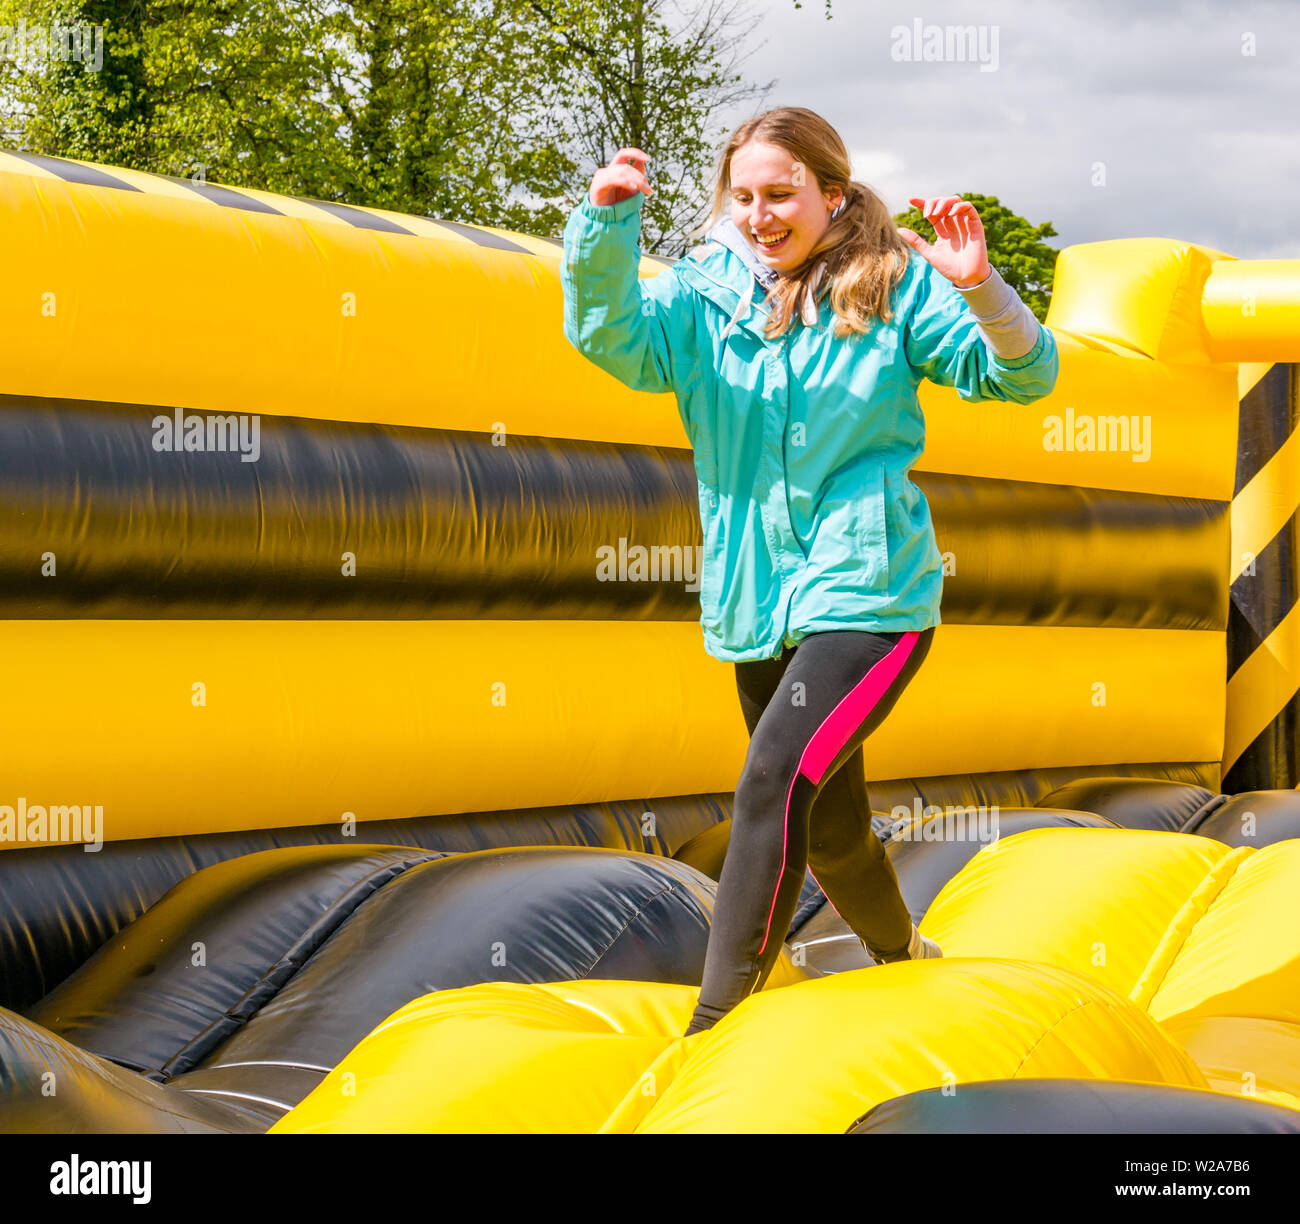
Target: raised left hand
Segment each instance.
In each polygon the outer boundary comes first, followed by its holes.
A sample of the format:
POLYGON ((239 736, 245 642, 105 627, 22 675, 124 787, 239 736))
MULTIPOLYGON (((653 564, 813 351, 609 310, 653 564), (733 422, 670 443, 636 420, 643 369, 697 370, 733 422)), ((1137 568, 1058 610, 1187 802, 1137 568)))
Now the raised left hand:
POLYGON ((933 199, 910 198, 909 202, 918 208, 935 229, 937 240, 933 246, 910 228, 898 227, 898 231, 905 241, 958 288, 970 288, 982 282, 991 272, 983 226, 973 205, 955 195, 933 199))

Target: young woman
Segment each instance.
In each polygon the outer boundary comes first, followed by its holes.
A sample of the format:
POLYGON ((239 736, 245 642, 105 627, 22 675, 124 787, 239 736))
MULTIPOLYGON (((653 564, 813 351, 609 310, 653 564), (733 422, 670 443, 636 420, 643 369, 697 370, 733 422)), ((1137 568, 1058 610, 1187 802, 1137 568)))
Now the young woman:
POLYGON ((942 569, 927 502, 907 473, 924 448, 924 422, 915 391, 922 377, 955 388, 962 400, 1001 399, 1028 403, 1052 391, 1059 367, 1054 339, 989 264, 982 226, 973 205, 954 196, 913 201, 936 229, 935 245, 896 225, 872 189, 852 180, 846 146, 828 122, 805 108, 778 108, 741 124, 721 152, 706 241, 656 277, 638 281, 640 207, 651 191, 644 152, 628 147, 595 174, 588 194, 568 218, 563 239, 564 335, 585 356, 633 389, 674 393, 694 454, 705 550, 700 592, 705 649, 734 664, 741 707, 752 738, 735 792, 729 847, 720 879, 698 1003, 686 1034, 709 1028, 768 978, 794 915, 806 868, 878 963, 942 954, 917 931, 871 820, 861 749, 925 659, 939 618, 942 569))

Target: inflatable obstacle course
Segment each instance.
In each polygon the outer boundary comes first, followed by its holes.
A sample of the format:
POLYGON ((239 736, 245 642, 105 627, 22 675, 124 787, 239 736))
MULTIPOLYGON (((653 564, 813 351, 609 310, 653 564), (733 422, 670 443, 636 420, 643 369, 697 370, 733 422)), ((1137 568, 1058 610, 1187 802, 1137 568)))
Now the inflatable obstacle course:
POLYGON ((850 972, 752 996, 708 1033, 680 1038, 695 1002, 689 987, 601 981, 527 987, 493 983, 418 998, 380 1025, 274 1131, 472 1130, 615 1131, 645 1133, 708 1131, 841 1131, 866 1109, 917 1089, 1017 1078, 1078 1077, 1238 1092, 1249 1074, 1256 1099, 1293 1105, 1299 1133, 1300 966, 1291 914, 1300 865, 1300 841, 1292 839, 1258 851, 1228 848, 1202 837, 1130 830, 1042 829, 1000 841, 949 882, 928 912, 923 929, 946 950, 942 972, 921 961, 850 972), (1062 896, 1061 879, 1069 875, 1084 882, 1062 896), (1272 1037, 1274 1055, 1291 1049, 1289 1063, 1264 1056, 1272 1037), (1269 1012, 1269 1021, 1235 1013, 1269 1012))
POLYGON ((912 476, 929 499, 948 576, 932 656, 858 759, 909 904, 946 960, 866 969, 865 955, 809 879, 778 974, 714 1031, 683 1041, 746 740, 730 668, 703 653, 689 562, 700 542, 695 474, 672 397, 630 393, 572 351, 560 332, 559 247, 551 240, 28 155, 0 154, 0 198, 9 250, 0 413, 0 590, 10 688, 0 791, 0 1057, 7 1093, 0 1124, 14 1130, 624 1129, 848 1129, 875 1109, 945 1086, 1027 1078, 1148 1085, 1282 1111, 1300 1107, 1290 925, 1277 912, 1300 827, 1297 791, 1296 371, 1300 269, 1148 237, 1062 251, 1049 321, 1062 352, 1057 391, 1036 404, 969 403, 926 383, 927 451, 912 476), (927 833, 944 805, 997 811, 998 841, 927 833), (976 1016, 1021 1015, 1003 1045, 954 1024, 958 995, 976 1016), (859 1031, 873 992, 888 994, 900 1027, 859 1031), (816 1041, 770 1049, 789 1008, 816 1041), (598 561, 611 549, 631 561, 612 582, 598 561), (432 1078, 399 1102, 414 1059, 432 1078), (748 1075, 754 1096, 709 1106, 748 1075), (334 1085, 348 1071, 364 1091, 341 1101, 334 1085), (902 1031, 928 1033, 922 1048, 898 1048, 902 1031), (52 1101, 39 1088, 51 1070, 65 1087, 52 1101), (1036 874, 1011 869, 1042 847, 1036 874))

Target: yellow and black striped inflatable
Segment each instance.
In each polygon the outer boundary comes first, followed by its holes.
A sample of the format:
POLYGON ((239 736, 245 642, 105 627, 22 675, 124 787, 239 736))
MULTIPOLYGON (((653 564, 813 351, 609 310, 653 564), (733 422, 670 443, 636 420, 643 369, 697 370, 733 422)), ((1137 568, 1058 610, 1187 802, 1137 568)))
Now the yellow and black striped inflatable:
POLYGON ((870 1109, 945 1082, 1006 1078, 1041 1041, 1042 1077, 1160 1083, 1204 1096, 1215 1119, 1246 1069, 1275 1106, 1300 1108, 1300 1015, 1293 1015, 1300 935, 1270 927, 1257 991, 1236 980, 1221 1014, 1154 1004, 1200 972, 1195 940, 1252 940, 1280 880, 1295 880, 1300 690, 1296 539, 1300 484, 1300 261, 1251 261, 1173 239, 1133 237, 1062 251, 1049 318, 1062 355, 1057 390, 1035 404, 963 403, 949 389, 923 384, 928 446, 913 475, 929 500, 945 565, 944 618, 927 663, 867 746, 864 766, 882 834, 954 804, 1001 810, 1008 858, 920 835, 889 838, 909 903, 957 949, 950 962, 861 969, 811 880, 779 975, 715 1034, 717 1059, 699 1064, 671 1033, 698 977, 733 789, 748 743, 729 668, 703 653, 690 562, 701 542, 692 461, 672 397, 629 392, 564 341, 556 240, 21 153, 1 153, 0 194, 7 277, 0 298, 0 611, 9 689, 0 772, 0 1068, 10 1071, 12 1129, 474 1129, 491 1118, 511 1129, 846 1129, 870 1109), (899 992, 899 1015, 921 1025, 951 989, 996 1012, 1016 1000, 1035 1018, 985 1058, 945 1027, 897 1079, 875 1080, 829 1042, 826 1084, 794 1100, 781 1070, 760 1102, 739 1094, 719 1113, 714 1076, 744 1076, 783 1025, 828 1026, 864 992, 899 992), (342 1107, 332 1077, 408 1060, 475 1069, 403 1107, 389 1085, 342 1107), (231 960, 201 988, 180 965, 197 931, 228 930, 231 960), (1010 914, 1042 913, 1043 941, 1022 947, 977 914, 976 896, 1010 914), (83 1093, 23 1095, 49 1066, 76 1067, 83 1093), (1116 897, 1148 919, 1123 935, 1088 923, 1116 897), (656 561, 638 580, 606 581, 608 556, 656 561), (1125 945, 1123 974, 1096 973, 1091 947, 1125 945), (1148 836, 1168 887, 1134 884, 1148 836), (438 972, 412 932, 446 932, 438 972), (503 952, 460 960, 467 930, 503 952), (1084 1001, 1088 1019, 1061 1029, 1053 1017, 1084 1001), (1076 883, 1070 921, 1046 921, 1076 883), (1081 883, 1073 864, 1095 852, 1098 873, 1081 883), (646 1073, 674 1096, 636 1095, 646 1073), (362 964, 379 931, 392 955, 362 964), (493 1062, 508 1045, 542 1061, 493 1062), (592 1090, 558 1099, 555 1076, 592 1090), (1244 1068, 1245 1033, 1266 1052, 1244 1068))

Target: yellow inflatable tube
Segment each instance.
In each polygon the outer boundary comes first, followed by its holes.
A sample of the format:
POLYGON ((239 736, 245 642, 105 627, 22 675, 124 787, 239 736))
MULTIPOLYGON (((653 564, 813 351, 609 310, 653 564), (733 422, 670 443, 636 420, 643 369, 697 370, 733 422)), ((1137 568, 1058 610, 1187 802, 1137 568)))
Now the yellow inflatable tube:
MULTIPOLYGON (((8 621, 8 683, 26 698, 0 719, 8 754, 0 772, 0 790, 32 804, 98 804, 105 840, 334 822, 350 812, 360 821, 605 800, 612 795, 665 796, 730 790, 743 763, 747 740, 730 669, 702 653, 695 622, 537 621, 51 621, 8 621), (484 767, 484 744, 508 768, 484 767)), ((937 634, 932 658, 872 741, 867 761, 887 764, 894 776, 1143 760, 1218 760, 1223 722, 1223 638, 1213 631, 951 625, 937 634)), ((25 837, 19 827, 5 848, 57 838, 25 837)))
POLYGON ((940 892, 921 927, 946 949, 943 960, 904 962, 770 988, 751 996, 710 1031, 682 1038, 698 991, 690 986, 588 980, 537 986, 491 983, 425 996, 403 1007, 366 1038, 272 1132, 842 1132, 872 1106, 912 1091, 1016 1077, 1128 1080, 1218 1090, 1300 1108, 1300 928, 1286 919, 1288 900, 1300 887, 1300 840, 1237 850, 1191 834, 1061 828, 1026 832, 988 845, 940 892))

